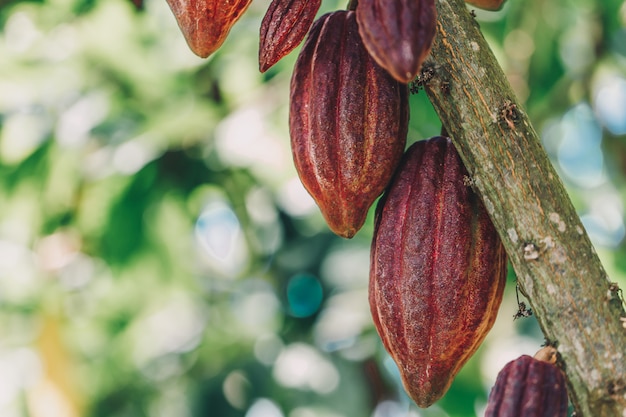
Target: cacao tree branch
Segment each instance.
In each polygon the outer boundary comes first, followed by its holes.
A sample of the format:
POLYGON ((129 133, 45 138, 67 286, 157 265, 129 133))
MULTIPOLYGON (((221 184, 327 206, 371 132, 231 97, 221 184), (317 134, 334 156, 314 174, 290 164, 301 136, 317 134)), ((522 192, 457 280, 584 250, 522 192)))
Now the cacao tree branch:
POLYGON ((625 316, 622 304, 601 264, 559 177, 548 159, 537 135, 473 18, 461 0, 437 0, 438 16, 437 34, 430 56, 424 65, 421 81, 447 131, 451 136, 503 240, 522 291, 527 295, 547 340, 556 343, 568 381, 570 396, 579 417, 626 416, 626 331, 619 316, 625 316))

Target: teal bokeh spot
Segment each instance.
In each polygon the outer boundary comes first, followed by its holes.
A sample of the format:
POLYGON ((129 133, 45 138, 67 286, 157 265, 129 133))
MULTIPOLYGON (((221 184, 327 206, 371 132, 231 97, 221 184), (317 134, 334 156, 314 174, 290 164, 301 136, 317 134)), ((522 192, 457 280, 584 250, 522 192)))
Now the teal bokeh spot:
POLYGON ((320 282, 315 276, 308 274, 297 274, 290 279, 287 286, 287 299, 289 306, 289 311, 293 316, 302 318, 310 316, 318 310, 321 304, 323 296, 323 291, 320 282))

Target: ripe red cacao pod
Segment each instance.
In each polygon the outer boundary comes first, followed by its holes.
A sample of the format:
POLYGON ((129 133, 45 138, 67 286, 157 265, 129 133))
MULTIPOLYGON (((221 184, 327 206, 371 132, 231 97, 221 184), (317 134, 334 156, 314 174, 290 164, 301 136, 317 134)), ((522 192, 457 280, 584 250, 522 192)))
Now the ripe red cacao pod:
POLYGON ((217 50, 223 43, 232 27, 249 6, 252 0, 167 0, 167 1, 190 48, 196 55, 205 58, 217 50))
POLYGON ((268 9, 262 21, 260 31, 259 62, 260 72, 264 72, 299 45, 306 35, 312 24, 321 4, 321 0, 273 0, 268 9))
POLYGON ((458 371, 477 349, 495 321, 505 285, 507 263, 505 250, 482 202, 469 185, 468 174, 451 141, 443 136, 414 143, 406 152, 395 175, 377 208, 371 255, 369 299, 373 321, 385 347, 398 366, 405 389, 419 407, 428 407, 444 395, 458 371))
POLYGON ((350 238, 360 229, 366 218, 369 207, 384 190, 401 158, 405 146, 408 124, 408 93, 406 85, 397 82, 369 56, 360 39, 353 11, 336 11, 320 17, 314 24, 296 62, 291 81, 289 120, 292 150, 296 169, 304 186, 315 200, 331 230, 342 237, 350 238))
POLYGON ((545 360, 541 358, 543 349, 552 349, 554 358, 557 351, 553 348, 543 348, 534 358, 527 355, 522 356, 508 363, 499 373, 494 386, 489 396, 485 417, 566 417, 568 405, 567 389, 564 376, 560 369, 555 365, 553 360, 545 360))
POLYGON ((400 82, 407 83, 414 79, 419 72, 422 64, 429 52, 436 32, 436 15, 435 0, 359 0, 356 12, 359 29, 365 46, 376 62, 388 71, 400 82))

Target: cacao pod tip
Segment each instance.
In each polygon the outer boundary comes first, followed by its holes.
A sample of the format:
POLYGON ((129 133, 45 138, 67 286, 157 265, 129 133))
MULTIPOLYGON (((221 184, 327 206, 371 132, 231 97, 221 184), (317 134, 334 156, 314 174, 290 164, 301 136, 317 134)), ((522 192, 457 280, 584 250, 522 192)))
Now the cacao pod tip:
POLYGON ((189 45, 190 48, 193 53, 199 57, 205 59, 209 57, 213 51, 209 51, 202 48, 189 45))
POLYGON ((416 394, 424 394, 429 390, 425 390, 421 392, 413 392, 409 390, 405 386, 405 389, 417 406, 424 409, 429 407, 439 400, 445 391, 439 393, 435 393, 430 390, 429 395, 425 395, 419 396, 416 394))
POLYGON ((220 47, 222 42, 219 42, 219 44, 212 44, 203 40, 202 35, 191 31, 185 25, 185 23, 179 23, 179 27, 189 48, 194 54, 203 59, 208 57, 220 47))
POLYGON ((344 219, 339 221, 338 222, 334 215, 335 214, 323 212, 324 217, 331 231, 342 238, 349 239, 353 238, 360 229, 365 221, 365 216, 361 219, 344 219))
POLYGON ((436 32, 437 12, 434 0, 407 1, 403 0, 384 1, 380 0, 360 0, 356 13, 360 33, 366 48, 375 61, 389 72, 397 81, 407 84, 417 75, 424 60, 431 48, 436 32))
POLYGON ((268 54, 263 50, 263 46, 261 45, 259 49, 258 59, 259 69, 260 73, 264 73, 275 64, 278 60, 272 60, 272 58, 268 56, 268 54))
POLYGON ((358 230, 352 229, 348 229, 350 230, 346 230, 341 233, 339 232, 335 232, 335 233, 344 238, 349 239, 353 238, 356 235, 357 231, 358 230))
POLYGON ((416 78, 420 71, 417 71, 414 75, 412 72, 408 71, 400 73, 398 72, 393 72, 387 68, 383 68, 387 73, 390 77, 403 86, 408 86, 408 84, 416 78))
POLYGON ((449 388, 453 380, 454 379, 449 379, 445 380, 441 379, 429 381, 427 377, 425 381, 423 376, 421 377, 414 372, 411 376, 405 372, 402 373, 402 381, 406 392, 419 408, 428 408, 443 397, 449 388))
POLYGON ((427 376, 432 372, 437 373, 435 367, 429 367, 426 369, 422 369, 422 372, 416 372, 416 369, 409 370, 405 369, 401 374, 402 382, 406 392, 415 403, 419 407, 424 409, 429 407, 439 400, 445 395, 453 381, 453 378, 434 378, 427 376))

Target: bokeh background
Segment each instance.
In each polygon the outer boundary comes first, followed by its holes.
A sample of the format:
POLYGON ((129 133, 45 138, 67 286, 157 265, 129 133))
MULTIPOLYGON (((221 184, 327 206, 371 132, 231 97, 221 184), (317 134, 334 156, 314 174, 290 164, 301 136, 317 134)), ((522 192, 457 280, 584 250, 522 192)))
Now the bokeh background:
MULTIPOLYGON (((219 52, 206 61, 195 57, 188 49, 165 0, 0 0, 0 415, 4 417, 317 417, 482 416, 488 393, 501 366, 521 354, 533 354, 544 340, 534 317, 516 320, 515 277, 512 270, 497 323, 482 347, 459 374, 448 394, 428 411, 415 408, 402 391, 395 366, 384 350, 370 320, 367 291, 372 216, 354 239, 347 241, 331 234, 298 179, 291 160, 287 122, 288 85, 297 50, 263 75, 258 72, 258 30, 269 0, 255 0, 219 52)), ((624 213, 626 167, 626 2, 619 0, 510 0, 501 12, 476 12, 480 26, 529 114, 584 223, 612 280, 626 288, 624 213)), ((438 134, 441 127, 424 92, 412 96, 409 143, 438 134)), ((346 1, 324 0, 320 13, 345 7, 346 1)))

